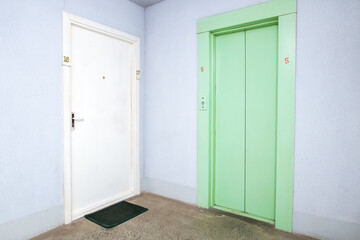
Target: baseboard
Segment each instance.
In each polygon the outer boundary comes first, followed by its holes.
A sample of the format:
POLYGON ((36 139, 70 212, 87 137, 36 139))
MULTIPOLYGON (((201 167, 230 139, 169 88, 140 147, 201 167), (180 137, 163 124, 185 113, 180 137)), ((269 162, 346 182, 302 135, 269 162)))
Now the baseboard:
POLYGON ((196 189, 191 187, 177 184, 161 180, 149 178, 144 176, 141 180, 141 191, 149 192, 169 198, 174 199, 193 204, 196 204, 196 189))
POLYGON ((339 220, 322 217, 304 213, 294 211, 293 218, 293 232, 322 239, 337 240, 335 239, 350 240, 356 240, 360 239, 360 224, 358 223, 347 222, 339 220))
POLYGON ((50 230, 63 224, 64 220, 64 205, 60 205, 55 207, 39 212, 20 218, 6 222, 0 224, 0 239, 13 240, 19 240, 28 239, 50 230))

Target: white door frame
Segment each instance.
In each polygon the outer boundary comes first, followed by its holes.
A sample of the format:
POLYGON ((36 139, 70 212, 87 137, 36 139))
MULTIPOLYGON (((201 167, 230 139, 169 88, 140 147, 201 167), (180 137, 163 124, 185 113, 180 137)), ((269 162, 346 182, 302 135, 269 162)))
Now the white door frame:
POLYGON ((139 38, 117 30, 97 23, 68 13, 63 12, 63 53, 64 59, 62 60, 63 84, 63 143, 64 141, 63 149, 64 153, 63 157, 64 161, 64 223, 68 224, 76 219, 72 219, 72 191, 71 168, 71 92, 70 88, 71 84, 71 65, 72 61, 71 50, 71 26, 74 25, 122 40, 131 43, 132 47, 132 79, 131 83, 132 99, 132 114, 131 128, 132 138, 131 148, 132 166, 132 175, 133 179, 129 179, 133 187, 131 194, 121 198, 113 199, 109 202, 103 204, 95 209, 90 209, 93 211, 110 205, 123 200, 128 197, 136 195, 140 193, 139 155, 139 80, 138 82, 140 71, 140 40, 139 38))

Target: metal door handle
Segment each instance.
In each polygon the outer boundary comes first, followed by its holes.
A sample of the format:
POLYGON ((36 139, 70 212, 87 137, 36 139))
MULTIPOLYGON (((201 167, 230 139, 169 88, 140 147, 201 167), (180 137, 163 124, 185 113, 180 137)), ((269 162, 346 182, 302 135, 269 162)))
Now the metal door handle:
POLYGON ((75 128, 75 121, 84 121, 84 118, 75 118, 75 112, 71 112, 71 128, 74 132, 75 128))

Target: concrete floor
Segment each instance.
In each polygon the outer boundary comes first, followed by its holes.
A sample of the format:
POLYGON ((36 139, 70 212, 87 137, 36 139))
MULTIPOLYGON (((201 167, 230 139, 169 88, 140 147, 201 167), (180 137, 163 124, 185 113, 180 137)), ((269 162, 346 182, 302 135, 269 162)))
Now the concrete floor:
POLYGON ((299 236, 275 229, 269 224, 250 219, 229 214, 214 210, 201 209, 195 206, 147 193, 145 193, 128 200, 129 202, 140 205, 149 209, 148 211, 116 227, 109 229, 103 228, 83 218, 68 225, 62 226, 34 238, 32 240, 66 240, 73 239, 80 240, 99 239, 97 240, 124 239, 155 239, 159 240, 164 239, 194 239, 198 240, 202 239, 206 240, 241 239, 312 239, 303 236, 299 236))

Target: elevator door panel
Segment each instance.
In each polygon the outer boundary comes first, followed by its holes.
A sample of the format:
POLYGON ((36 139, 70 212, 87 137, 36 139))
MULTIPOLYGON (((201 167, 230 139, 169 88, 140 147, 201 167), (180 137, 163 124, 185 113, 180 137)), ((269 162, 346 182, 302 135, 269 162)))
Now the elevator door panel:
POLYGON ((276 130, 277 86, 277 26, 271 26, 262 28, 246 31, 246 155, 245 170, 246 174, 245 197, 245 211, 252 214, 272 219, 274 219, 275 207, 276 151, 276 130))
POLYGON ((245 38, 245 32, 240 32, 216 37, 216 97, 215 136, 216 151, 215 155, 214 184, 215 205, 238 210, 244 211, 244 183, 245 177, 244 173, 245 135, 245 38))
POLYGON ((214 133, 214 168, 213 172, 214 194, 214 205, 227 209, 241 211, 269 219, 275 219, 276 139, 277 97, 277 26, 271 26, 218 36, 215 40, 215 95, 214 122, 215 126, 214 133))

